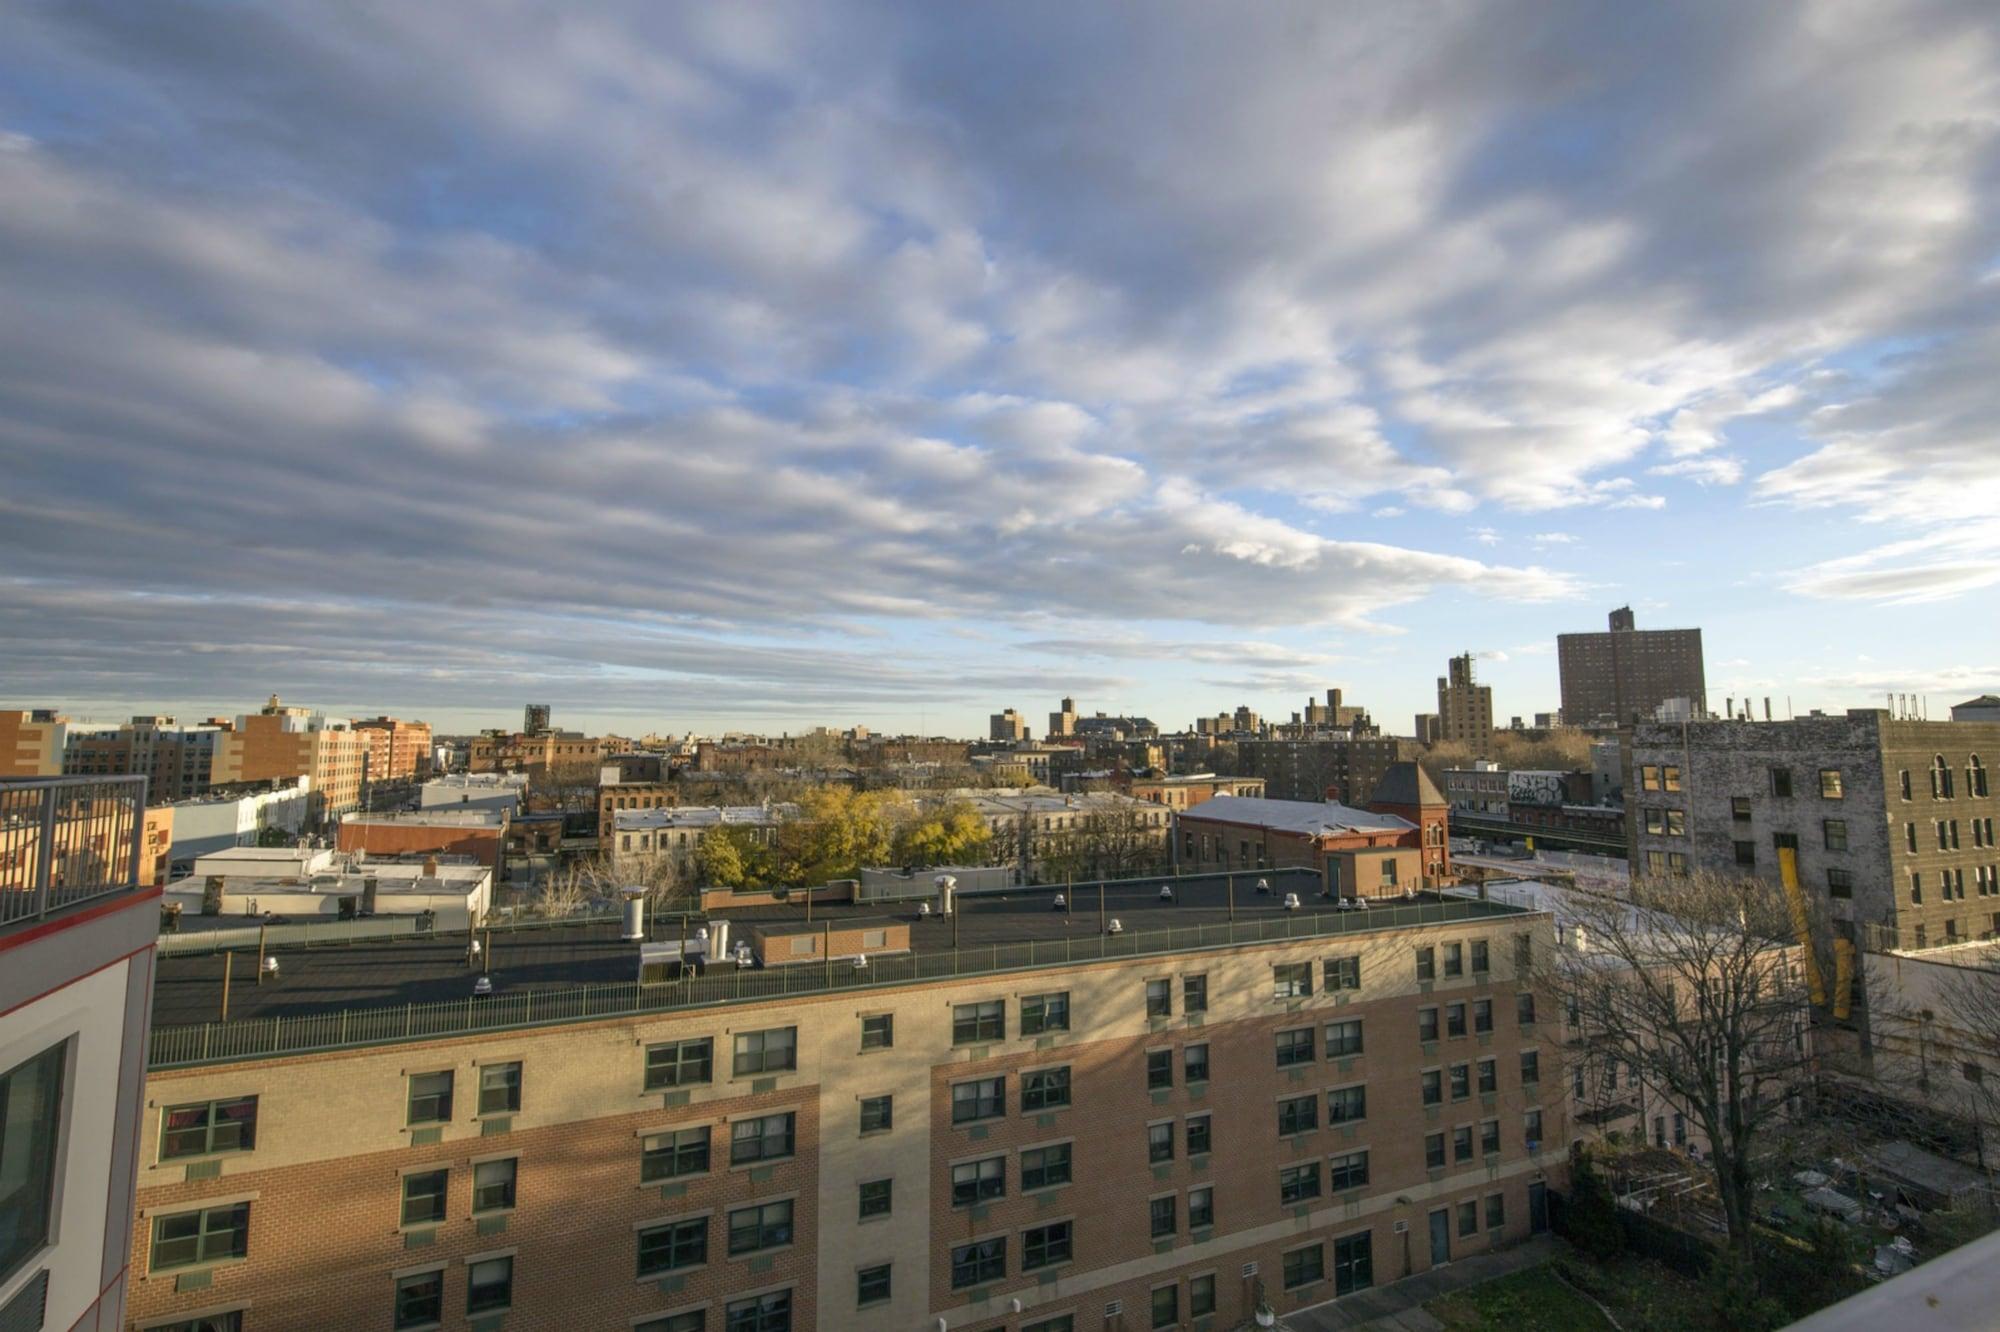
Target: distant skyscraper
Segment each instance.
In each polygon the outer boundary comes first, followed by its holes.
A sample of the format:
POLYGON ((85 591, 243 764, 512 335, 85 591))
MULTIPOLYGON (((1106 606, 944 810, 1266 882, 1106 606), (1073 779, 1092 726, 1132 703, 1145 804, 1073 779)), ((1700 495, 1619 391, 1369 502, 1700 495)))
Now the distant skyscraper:
POLYGON ((1449 659, 1447 677, 1439 677, 1437 684, 1439 737, 1446 742, 1462 742, 1476 747, 1485 746, 1492 740, 1493 716, 1491 688, 1476 683, 1474 656, 1469 653, 1449 659))
POLYGON ((1001 713, 989 715, 989 739, 994 742, 1012 743, 1029 739, 1029 729, 1025 719, 1014 709, 1010 708, 1001 713))
POLYGON ((523 734, 536 735, 548 731, 551 727, 551 707, 547 704, 530 704, 525 706, 524 715, 523 734))
POLYGON ((1609 613, 1609 632, 1561 634, 1557 637, 1563 720, 1572 725, 1623 724, 1654 719, 1655 710, 1671 700, 1684 699, 1697 718, 1706 711, 1703 654, 1700 629, 1638 630, 1630 607, 1622 607, 1609 613))
POLYGON ((1049 714, 1049 723, 1047 739, 1075 735, 1078 716, 1073 698, 1065 697, 1062 701, 1061 711, 1049 714))

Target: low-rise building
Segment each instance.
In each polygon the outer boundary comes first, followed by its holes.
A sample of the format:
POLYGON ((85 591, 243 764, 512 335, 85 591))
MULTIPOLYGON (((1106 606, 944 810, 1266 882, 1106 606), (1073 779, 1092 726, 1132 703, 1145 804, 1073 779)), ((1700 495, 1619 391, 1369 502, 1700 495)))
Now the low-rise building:
POLYGON ((172 803, 173 823, 172 865, 176 874, 188 873, 197 857, 227 848, 253 845, 267 833, 275 832, 288 839, 296 838, 308 825, 310 778, 298 777, 254 791, 215 793, 172 803))
POLYGON ((385 916, 423 916, 434 929, 463 931, 484 922, 490 912, 494 870, 466 857, 436 855, 398 860, 309 848, 235 848, 198 857, 193 873, 166 886, 163 902, 177 932, 236 929, 274 920, 288 924, 385 916))
POLYGON ((511 817, 520 813, 529 787, 526 773, 493 773, 453 774, 427 780, 418 787, 418 806, 420 810, 443 809, 469 809, 498 811, 511 817))
POLYGON ((601 834, 601 843, 615 875, 637 878, 656 860, 670 860, 680 875, 692 875, 695 870, 695 855, 703 835, 716 828, 738 829, 760 845, 772 844, 780 821, 796 812, 793 806, 758 804, 737 806, 680 806, 616 811, 608 834, 601 834))
POLYGON ((442 807, 390 813, 352 813, 344 817, 338 827, 336 847, 343 852, 392 857, 436 855, 465 857, 492 870, 500 866, 510 821, 507 809, 467 807, 442 807))
POLYGON ((1219 776, 1213 773, 1138 776, 1127 773, 1114 781, 1127 795, 1175 810, 1192 808, 1218 796, 1261 798, 1266 790, 1263 778, 1219 776))
POLYGON ((1287 867, 1309 869, 1321 879, 1321 893, 1342 898, 1400 898, 1425 886, 1425 850, 1419 825, 1401 816, 1354 808, 1333 802, 1318 803, 1223 797, 1179 816, 1175 832, 1181 871, 1253 871, 1287 867))
POLYGON ((1174 815, 1163 807, 1114 792, 1087 792, 1067 795, 1047 790, 1004 791, 973 789, 952 793, 972 806, 993 832, 988 854, 995 863, 1012 864, 1024 884, 1127 875, 1165 867, 1169 859, 1169 835, 1174 815))

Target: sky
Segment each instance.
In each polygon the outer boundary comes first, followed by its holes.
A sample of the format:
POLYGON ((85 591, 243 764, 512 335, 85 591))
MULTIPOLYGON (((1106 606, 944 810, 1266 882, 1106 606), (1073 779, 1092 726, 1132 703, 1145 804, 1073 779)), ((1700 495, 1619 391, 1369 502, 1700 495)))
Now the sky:
POLYGON ((524 701, 550 702, 560 726, 631 733, 849 726, 973 735, 1008 705, 1040 727, 1060 698, 1173 726, 1243 703, 1282 718, 1331 685, 1405 733, 1453 653, 1475 651, 1502 719, 1558 705, 1554 640, 1630 603, 1643 627, 1702 627, 1711 696, 1774 696, 1778 709, 1878 705, 1889 690, 1949 703, 2000 687, 2000 26, 1992 2, 1784 4, 941 4, 81 3, 0 7, 0 703, 99 716, 244 712, 272 693, 337 714, 390 712, 457 729, 516 723, 524 701))

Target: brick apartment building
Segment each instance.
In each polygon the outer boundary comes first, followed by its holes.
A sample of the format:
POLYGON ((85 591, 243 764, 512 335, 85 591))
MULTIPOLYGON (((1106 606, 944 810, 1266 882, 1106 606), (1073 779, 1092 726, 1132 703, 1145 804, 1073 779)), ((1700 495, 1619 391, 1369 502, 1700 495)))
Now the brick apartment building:
POLYGON ((359 806, 369 741, 343 721, 330 719, 305 708, 284 706, 274 694, 259 713, 240 717, 218 736, 213 772, 214 784, 281 781, 303 776, 310 778, 310 821, 317 825, 359 806))
POLYGON ((1563 719, 1570 725, 1623 725, 1652 720, 1661 705, 1683 704, 1689 715, 1700 718, 1706 711, 1705 676, 1701 629, 1638 630, 1630 607, 1610 612, 1607 632, 1560 634, 1557 641, 1563 719))
POLYGON ((1493 712, 1491 687, 1476 683, 1475 656, 1468 653, 1449 659, 1448 676, 1437 678, 1438 733, 1441 740, 1448 743, 1462 743, 1478 748, 1491 743, 1493 734, 1493 712))
POLYGON ((427 772, 432 764, 432 729, 428 723, 407 721, 383 716, 354 722, 353 729, 362 735, 368 746, 368 779, 373 782, 410 780, 427 772))
POLYGON ((556 768, 596 767, 604 758, 631 751, 632 741, 615 736, 591 737, 575 732, 548 731, 530 734, 488 731, 473 739, 468 749, 468 770, 473 773, 502 772, 531 772, 556 768))
MULTIPOLYGON (((1540 1029, 1522 965, 1554 944, 1550 916, 1483 901, 1314 914, 1240 902, 1228 917, 1219 885, 1184 880, 1176 902, 1159 901, 1155 881, 1109 892, 1124 933, 1109 948, 1096 912, 1051 910, 1053 890, 959 900, 953 918, 902 908, 825 908, 810 927, 789 907, 741 907, 721 914, 761 967, 711 962, 702 974, 638 989, 642 948, 607 927, 491 934, 492 996, 473 1001, 463 939, 415 939, 278 955, 284 980, 239 988, 231 1025, 203 1028, 221 986, 215 957, 163 959, 132 1250, 131 1311, 143 1328, 200 1314, 235 1332, 311 1327, 786 1332, 948 1327, 993 1332, 1094 1332, 1237 1325, 1262 1297, 1283 1313, 1521 1239, 1546 1224, 1546 1190, 1563 1187, 1568 1136, 1560 1042, 1540 1029), (575 986, 600 982, 587 1008, 575 986)), ((678 923, 649 951, 677 958, 678 923)))
POLYGON ((208 793, 212 789, 214 760, 225 721, 183 727, 167 716, 136 716, 116 728, 71 728, 62 757, 62 773, 75 776, 146 775, 149 799, 157 803, 194 798, 208 793))
POLYGON ((1331 799, 1355 806, 1365 805, 1372 796, 1375 784, 1396 764, 1416 760, 1424 750, 1420 744, 1406 738, 1377 736, 1348 738, 1243 740, 1236 743, 1234 768, 1237 775, 1259 777, 1265 781, 1265 795, 1274 799, 1317 801, 1331 799))
POLYGON ((1260 798, 1266 792, 1263 778, 1219 776, 1213 773, 1137 776, 1124 772, 1111 779, 1115 788, 1134 798, 1178 810, 1193 808, 1219 796, 1260 798))
POLYGON ((1414 763, 1396 767, 1377 787, 1377 799, 1363 810, 1335 802, 1309 802, 1230 797, 1215 799, 1177 817, 1175 832, 1178 866, 1184 870, 1254 870, 1272 867, 1308 868, 1335 896, 1368 898, 1391 897, 1439 884, 1450 871, 1448 811, 1444 797, 1414 763))
POLYGON ((68 718, 51 709, 0 710, 0 778, 15 777, 22 778, 61 776, 67 734, 71 724, 68 718))

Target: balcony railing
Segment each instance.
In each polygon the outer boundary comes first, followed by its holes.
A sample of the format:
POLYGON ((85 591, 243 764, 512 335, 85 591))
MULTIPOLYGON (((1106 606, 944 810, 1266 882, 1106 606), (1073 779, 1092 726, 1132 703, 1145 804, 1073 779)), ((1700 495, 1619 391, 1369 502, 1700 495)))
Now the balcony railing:
POLYGON ((0 780, 0 927, 46 917, 50 912, 85 901, 132 891, 139 886, 144 853, 145 775, 121 776, 0 780))

